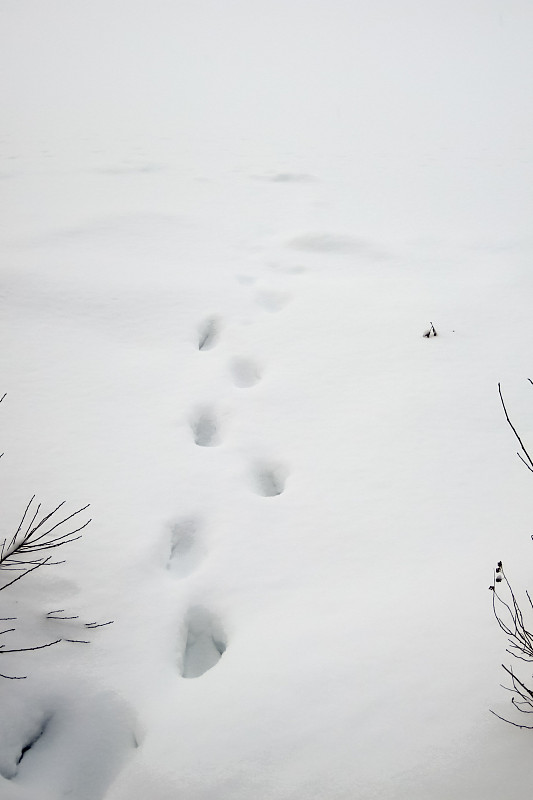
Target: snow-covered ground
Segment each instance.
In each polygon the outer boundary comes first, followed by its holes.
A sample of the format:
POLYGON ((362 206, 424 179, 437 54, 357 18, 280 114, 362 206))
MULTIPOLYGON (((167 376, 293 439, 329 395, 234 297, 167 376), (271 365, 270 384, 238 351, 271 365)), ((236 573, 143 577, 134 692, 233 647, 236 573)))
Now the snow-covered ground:
POLYGON ((34 492, 47 510, 66 498, 69 513, 90 502, 91 525, 61 554, 67 563, 38 571, 2 594, 2 617, 18 616, 16 633, 3 635, 5 649, 88 634, 81 621, 115 622, 90 634, 91 645, 62 643, 34 653, 5 654, 0 671, 26 680, 0 682, 0 799, 5 800, 368 800, 529 799, 531 734, 506 725, 488 712, 510 714, 509 695, 500 688, 506 643, 492 616, 489 585, 499 557, 519 592, 533 584, 531 477, 519 459, 497 395, 498 380, 523 439, 533 444, 531 341, 533 153, 531 111, 533 9, 524 1, 207 0, 192 2, 5 0, 0 7, 0 70, 4 116, 1 150, 2 229, 0 411, 2 538, 11 534, 34 492), (82 621, 49 620, 46 613, 60 608, 82 621), (439 336, 422 337, 432 321, 439 336))

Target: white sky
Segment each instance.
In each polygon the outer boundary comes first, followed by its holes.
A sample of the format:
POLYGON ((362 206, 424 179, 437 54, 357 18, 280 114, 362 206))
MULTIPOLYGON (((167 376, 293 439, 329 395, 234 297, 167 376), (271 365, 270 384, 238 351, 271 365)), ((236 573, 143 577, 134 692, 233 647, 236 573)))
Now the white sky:
POLYGON ((8 132, 27 137, 101 135, 169 135, 177 139, 201 136, 235 137, 245 143, 263 139, 331 145, 390 148, 392 138, 411 153, 421 148, 451 147, 474 153, 528 147, 530 108, 524 101, 531 85, 530 30, 533 12, 529 2, 370 2, 212 2, 120 2, 26 1, 1 3, 2 94, 8 132))

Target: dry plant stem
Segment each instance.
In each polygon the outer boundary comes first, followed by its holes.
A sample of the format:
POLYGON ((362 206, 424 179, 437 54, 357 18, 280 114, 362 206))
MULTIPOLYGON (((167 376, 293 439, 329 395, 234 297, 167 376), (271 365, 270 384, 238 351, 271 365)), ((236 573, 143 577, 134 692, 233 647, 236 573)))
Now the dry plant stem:
MULTIPOLYGON (((499 573, 508 590, 510 597, 509 603, 502 599, 495 588, 491 587, 493 594, 493 606, 494 614, 499 626, 508 637, 510 648, 506 651, 522 660, 533 661, 533 634, 527 630, 524 621, 523 615, 513 590, 501 566, 499 573), (502 618, 505 613, 506 619, 502 618)), ((526 593, 530 604, 533 608, 531 597, 526 593)), ((495 580, 495 584, 500 582, 495 580)))
MULTIPOLYGON (((493 594, 493 608, 494 614, 500 628, 507 635, 509 646, 506 651, 514 657, 527 663, 533 663, 533 634, 528 630, 524 621, 524 617, 511 585, 506 576, 500 561, 495 574, 494 584, 490 588, 493 594), (509 601, 504 600, 495 587, 503 583, 509 595, 509 601)), ((511 687, 502 686, 513 694, 511 701, 514 707, 522 713, 533 714, 533 691, 515 675, 514 670, 502 664, 503 669, 511 677, 511 687)), ((506 722, 520 728, 533 729, 533 725, 524 725, 511 721, 491 710, 494 715, 506 722)), ((533 604, 530 595, 526 592, 529 603, 533 610, 533 604)))
MULTIPOLYGON (((37 646, 20 648, 15 648, 7 650, 0 650, 0 655, 8 654, 12 653, 34 651, 39 650, 59 644, 63 639, 58 639, 51 642, 45 643, 47 644, 37 646)), ((27 676, 16 676, 6 675, 0 672, 0 677, 2 678, 14 680, 22 680, 27 678, 27 676)), ((2 644, 0 647, 5 647, 2 644)), ((9 632, 8 630, 3 632, 9 632)))
MULTIPOLYGON (((81 538, 81 532, 90 523, 90 519, 72 529, 68 523, 88 508, 87 505, 66 516, 58 516, 58 512, 65 504, 65 500, 48 513, 41 515, 41 504, 34 505, 35 495, 28 502, 17 528, 10 540, 5 539, 0 546, 0 571, 18 571, 18 575, 0 587, 1 592, 42 566, 63 563, 51 560, 52 556, 46 552, 81 538), (60 526, 67 526, 64 533, 59 532, 60 526)), ((0 655, 40 650, 57 645, 62 641, 87 644, 88 640, 58 638, 41 645, 6 649, 4 644, 0 645, 0 655)), ((66 616, 63 609, 48 612, 46 619, 63 621, 77 619, 78 616, 66 616)), ((15 680, 24 680, 28 676, 16 676, 0 673, 0 678, 15 680)), ((88 623, 84 626, 90 629, 112 623, 88 623)), ((0 631, 0 635, 14 632, 15 628, 0 631)))
POLYGON ((519 435, 509 417, 502 394, 500 382, 498 385, 498 389, 500 398, 506 419, 520 445, 521 449, 525 456, 525 458, 518 452, 517 454, 521 460, 530 471, 533 472, 533 461, 529 455, 519 435))
MULTIPOLYGON (((0 587, 0 591, 2 591, 10 586, 30 573, 35 570, 49 562, 50 557, 40 562, 23 572, 15 578, 6 584, 0 587)), ((2 569, 1 565, 0 569, 2 569)))
MULTIPOLYGON (((3 591, 42 566, 58 564, 64 562, 53 561, 48 552, 81 538, 81 532, 91 523, 90 519, 78 525, 71 521, 87 509, 87 505, 66 516, 57 513, 65 505, 65 501, 61 502, 53 510, 46 514, 42 512, 40 503, 34 505, 35 495, 28 502, 17 528, 13 536, 0 542, 0 571, 13 571, 18 572, 17 576, 0 586, 0 591, 3 591)), ((5 649, 5 644, 0 644, 0 655, 35 651, 54 646, 63 641, 67 642, 89 644, 87 640, 64 638, 60 637, 41 645, 5 649)), ((79 619, 76 615, 66 616, 64 608, 47 612, 45 619, 56 621, 69 621, 79 619)), ((112 621, 102 623, 92 622, 83 624, 86 629, 92 629, 112 624, 112 621)), ((28 676, 16 676, 0 673, 0 678, 12 680, 23 680, 28 676)), ((15 627, 0 631, 0 636, 15 632, 15 627)), ((0 621, 16 621, 16 617, 4 617, 0 621)), ((0 403, 5 399, 6 392, 0 398, 0 403)))
POLYGON ((68 524, 65 533, 59 533, 58 529, 87 509, 88 505, 66 516, 59 519, 54 524, 50 524, 54 516, 64 504, 64 501, 50 512, 39 518, 41 503, 33 509, 34 495, 28 503, 15 533, 10 540, 4 540, 0 547, 0 570, 10 570, 21 571, 21 575, 1 587, 0 592, 34 570, 46 564, 56 564, 61 562, 51 562, 51 556, 45 556, 46 552, 81 538, 81 531, 90 523, 90 519, 72 530, 68 524))
MULTIPOLYGON (((490 588, 493 594, 493 612, 500 628, 506 634, 508 643, 506 651, 515 658, 530 664, 533 662, 533 634, 526 626, 523 613, 511 585, 506 576, 500 560, 494 574, 494 583, 490 588), (506 600, 497 592, 499 587, 504 587, 506 595, 506 600)), ((502 664, 504 671, 510 676, 511 686, 502 687, 512 694, 511 702, 516 710, 525 714, 533 714, 533 691, 514 674, 513 669, 502 664)), ((519 458, 529 471, 533 472, 533 461, 509 416, 503 396, 500 383, 498 383, 498 390, 505 417, 520 447, 521 452, 516 452, 519 458)), ((524 725, 505 718, 491 710, 492 713, 500 719, 516 727, 533 730, 533 725, 524 725)), ((533 611, 533 604, 530 594, 526 591, 526 595, 530 606, 533 611)))

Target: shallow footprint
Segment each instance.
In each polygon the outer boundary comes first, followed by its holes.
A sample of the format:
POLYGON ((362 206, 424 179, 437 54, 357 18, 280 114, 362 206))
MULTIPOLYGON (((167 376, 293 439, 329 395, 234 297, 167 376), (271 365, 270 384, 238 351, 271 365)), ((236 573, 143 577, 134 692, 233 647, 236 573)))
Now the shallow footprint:
POLYGON ((229 363, 229 367, 234 385, 240 388, 248 388, 253 386, 259 381, 261 377, 259 369, 256 363, 251 359, 240 357, 234 357, 229 363))
POLYGON ((213 409, 209 407, 198 408, 193 415, 190 422, 195 444, 202 447, 212 447, 220 444, 220 427, 213 409))
POLYGON ((251 285, 256 282, 256 278, 254 276, 246 275, 238 275, 237 274, 236 279, 241 285, 251 285))
POLYGON ((220 332, 220 321, 216 316, 212 316, 205 319, 200 325, 198 329, 198 349, 201 351, 211 350, 217 344, 220 332))
POLYGON ((203 607, 197 606, 190 609, 186 618, 187 634, 181 670, 182 678, 195 678, 199 677, 216 665, 225 651, 227 646, 226 639, 221 623, 216 616, 203 607))
POLYGON ((187 517, 176 521, 170 527, 170 554, 166 568, 178 577, 185 577, 195 570, 205 555, 205 551, 199 539, 200 522, 193 517, 187 517))
POLYGON ((281 495, 285 489, 285 485, 288 474, 286 467, 279 463, 269 462, 256 462, 252 469, 252 485, 255 492, 261 496, 270 497, 281 495))
POLYGON ((285 292, 261 290, 255 294, 255 300, 257 304, 267 311, 272 313, 277 312, 283 309, 291 299, 291 295, 285 292))
POLYGON ((297 265, 290 267, 282 268, 281 271, 291 275, 300 275, 308 272, 308 268, 303 266, 297 265))

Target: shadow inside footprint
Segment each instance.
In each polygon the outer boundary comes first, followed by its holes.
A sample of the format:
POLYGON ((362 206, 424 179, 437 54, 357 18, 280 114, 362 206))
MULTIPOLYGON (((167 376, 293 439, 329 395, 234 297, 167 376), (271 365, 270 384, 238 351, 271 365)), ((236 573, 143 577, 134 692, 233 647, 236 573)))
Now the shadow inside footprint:
POLYGON ((20 736, 18 748, 16 741, 17 737, 13 737, 13 740, 8 743, 8 747, 4 747, 0 756, 0 775, 7 780, 11 780, 18 774, 20 765, 24 757, 41 738, 45 733, 48 726, 53 716, 53 713, 45 713, 40 720, 33 720, 32 723, 24 733, 20 736))
POLYGON ((201 561, 204 555, 204 549, 199 541, 198 535, 199 531, 199 524, 197 520, 193 518, 184 518, 171 525, 170 532, 170 553, 167 568, 175 575, 179 577, 184 577, 190 574, 198 565, 201 561))
POLYGON ((212 447, 220 444, 220 428, 213 410, 209 408, 198 409, 191 421, 191 428, 193 435, 195 444, 202 447, 212 447))
POLYGON ((254 386, 261 378, 260 372, 255 362, 247 358, 236 357, 230 361, 229 366, 234 385, 240 388, 248 388, 254 386))
POLYGON ((195 678, 199 677, 216 665, 226 649, 226 641, 223 629, 217 617, 201 606, 190 608, 186 620, 187 632, 181 672, 183 678, 195 678))
POLYGON ((266 462, 257 462, 252 469, 252 484, 255 492, 261 496, 268 497, 274 497, 282 494, 285 488, 285 483, 288 476, 287 470, 283 465, 266 462))
MULTIPOLYGON (((127 704, 111 692, 92 691, 89 685, 69 685, 68 677, 62 676, 62 690, 50 689, 42 697, 31 692, 18 698, 18 704, 7 702, 7 715, 3 704, 3 724, 0 733, 0 774, 22 791, 20 797, 73 798, 80 800, 102 800, 107 794, 107 789, 138 745, 135 730, 136 725, 133 712, 127 704)), ((0 794, 5 797, 3 785, 0 794)))
POLYGON ((211 350, 216 344, 218 340, 220 329, 219 320, 215 317, 209 317, 202 322, 198 330, 198 349, 201 351, 211 350))

